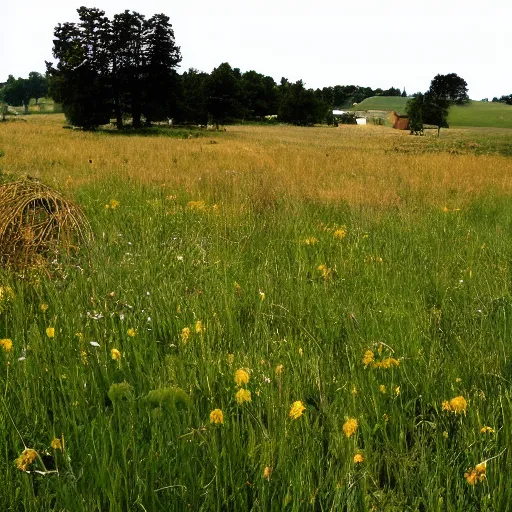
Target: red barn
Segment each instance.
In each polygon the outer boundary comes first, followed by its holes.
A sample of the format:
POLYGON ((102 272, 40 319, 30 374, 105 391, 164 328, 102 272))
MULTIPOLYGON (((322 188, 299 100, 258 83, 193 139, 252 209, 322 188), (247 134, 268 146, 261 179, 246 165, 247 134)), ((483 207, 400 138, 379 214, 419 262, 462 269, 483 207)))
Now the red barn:
POLYGON ((395 129, 404 130, 408 130, 409 128, 409 123, 408 118, 407 116, 399 115, 394 111, 393 110, 391 114, 392 118, 393 128, 395 129))

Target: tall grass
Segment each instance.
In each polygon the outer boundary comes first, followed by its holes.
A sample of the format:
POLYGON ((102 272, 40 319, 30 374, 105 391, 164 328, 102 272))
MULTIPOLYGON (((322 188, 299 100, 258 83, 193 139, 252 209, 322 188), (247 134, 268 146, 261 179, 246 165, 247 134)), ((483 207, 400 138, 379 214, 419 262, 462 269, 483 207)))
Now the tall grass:
POLYGON ((0 349, 0 434, 2 438, 0 501, 6 510, 124 511, 129 510, 341 510, 506 511, 512 499, 509 447, 511 443, 511 252, 510 160, 500 155, 474 155, 481 133, 458 132, 440 140, 410 138, 383 128, 314 129, 238 127, 216 137, 183 140, 69 132, 46 117, 25 124, 0 126, 3 172, 36 175, 74 197, 87 213, 97 238, 95 244, 75 259, 50 266, 47 273, 1 271, 0 339, 12 339, 12 350, 0 349), (14 463, 26 447, 39 454, 23 471, 14 463), (488 459, 484 478, 471 479, 475 466, 488 459), (306 408, 295 420, 289 413, 296 400, 306 408), (251 402, 237 403, 236 392, 250 390, 251 402), (248 371, 248 383, 234 382, 237 369, 248 371), (210 412, 222 409, 223 423, 211 422, 210 412), (355 432, 343 426, 349 418, 358 420, 355 432))

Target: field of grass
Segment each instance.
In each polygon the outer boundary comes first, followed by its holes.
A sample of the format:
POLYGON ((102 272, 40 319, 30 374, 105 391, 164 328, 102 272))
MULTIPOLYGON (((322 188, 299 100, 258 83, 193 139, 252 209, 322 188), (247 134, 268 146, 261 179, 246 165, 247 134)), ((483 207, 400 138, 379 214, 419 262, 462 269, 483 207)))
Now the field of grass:
POLYGON ((512 500, 512 342, 512 166, 509 130, 454 129, 441 132, 441 137, 415 137, 380 126, 343 126, 339 128, 231 127, 224 133, 180 139, 163 130, 130 136, 62 130, 63 117, 33 116, 26 122, 0 123, 0 167, 4 181, 29 173, 73 199, 85 210, 96 241, 75 257, 25 272, 0 270, 0 436, 2 440, 0 502, 7 511, 407 511, 508 511, 512 500))
MULTIPOLYGON (((497 103, 476 101, 471 101, 469 105, 463 106, 455 106, 450 109, 448 122, 451 127, 481 127, 512 128, 512 106, 501 103, 497 103)), ((372 97, 365 100, 352 108, 354 110, 394 110, 398 113, 405 114, 407 98, 395 97, 372 97)))

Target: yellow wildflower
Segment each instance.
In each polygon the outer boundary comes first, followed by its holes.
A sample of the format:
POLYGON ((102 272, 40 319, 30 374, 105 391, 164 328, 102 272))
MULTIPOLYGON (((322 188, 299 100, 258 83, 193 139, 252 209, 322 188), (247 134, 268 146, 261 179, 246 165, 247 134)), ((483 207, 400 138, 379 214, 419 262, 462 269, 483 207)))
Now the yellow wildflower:
POLYGON ((55 450, 61 450, 62 452, 62 443, 60 439, 56 438, 54 438, 51 442, 51 448, 55 450))
POLYGON ((127 335, 131 337, 135 337, 135 336, 137 333, 136 329, 132 328, 131 328, 127 330, 127 335))
POLYGON ((111 199, 110 204, 110 208, 112 209, 116 209, 119 205, 120 207, 120 203, 119 201, 115 199, 111 199))
POLYGON ((26 448, 22 453, 15 461, 18 468, 23 471, 27 471, 27 466, 33 463, 38 453, 34 449, 26 448))
POLYGON ((386 386, 383 384, 382 383, 379 387, 379 391, 383 394, 385 394, 387 391, 386 386))
POLYGON ((45 313, 48 309, 49 308, 48 304, 44 303, 40 305, 40 308, 43 313, 45 313))
POLYGON ((235 397, 238 404, 242 404, 245 402, 251 402, 251 393, 250 391, 243 388, 242 388, 236 393, 235 397))
POLYGON ((206 210, 206 206, 205 201, 201 200, 197 201, 189 201, 187 205, 189 209, 199 211, 204 211, 206 210))
POLYGON ((360 463, 364 462, 364 458, 362 454, 358 453, 356 454, 355 454, 353 458, 353 462, 356 464, 360 464, 360 463))
POLYGON ((401 392, 400 387, 401 386, 397 386, 394 391, 395 391, 395 395, 398 396, 399 396, 401 392))
POLYGON ((343 239, 346 235, 347 233, 345 229, 341 228, 340 228, 333 232, 333 234, 334 238, 341 239, 343 239))
POLYGON ((295 401, 292 405, 290 409, 289 415, 291 419, 297 419, 303 415, 303 413, 306 409, 302 401, 298 400, 300 401, 295 401))
POLYGON ((344 424, 342 428, 347 438, 349 438, 357 431, 358 427, 358 423, 357 419, 353 418, 349 418, 344 424))
POLYGON ((0 286, 0 312, 2 312, 7 306, 15 297, 15 293, 14 292, 10 286, 0 286))
POLYGON ((442 404, 444 410, 448 410, 457 414, 464 413, 462 414, 466 415, 467 403, 463 396, 459 396, 452 398, 449 402, 445 401, 442 404))
POLYGON ((476 465, 475 468, 476 472, 480 475, 485 475, 486 471, 486 461, 485 461, 476 465))
POLYGON ((495 431, 492 427, 488 426, 484 426, 480 429, 480 433, 486 434, 484 433, 489 433, 491 434, 495 432, 495 431))
POLYGON ((280 364, 281 365, 277 365, 275 371, 276 374, 279 375, 283 372, 284 368, 284 365, 280 364))
POLYGON ((325 279, 329 279, 327 278, 331 277, 332 269, 328 268, 325 264, 322 264, 317 267, 317 270, 321 272, 322 276, 325 279))
POLYGON ((195 326, 195 331, 198 335, 199 334, 203 333, 205 329, 204 328, 201 320, 197 320, 195 326))
POLYGON ((447 431, 443 431, 443 434, 442 434, 445 439, 446 439, 450 436, 449 435, 447 431))
POLYGON ((223 415, 223 413, 221 409, 215 409, 211 411, 210 416, 210 422, 216 424, 223 424, 224 420, 223 415))
POLYGON ((269 480, 272 472, 272 468, 268 466, 267 465, 264 469, 263 476, 266 480, 269 480))
POLYGON ((53 338, 55 334, 55 329, 52 327, 47 327, 46 329, 46 333, 49 338, 53 338))
POLYGON ((263 302, 265 299, 265 293, 260 290, 259 292, 260 300, 263 302))
POLYGON ((358 394, 358 390, 355 384, 354 386, 353 384, 352 393, 354 396, 358 394))
POLYGON ((318 239, 314 237, 312 237, 304 240, 305 245, 313 245, 317 243, 318 243, 318 239))
POLYGON ((478 481, 478 476, 476 472, 470 468, 470 470, 468 472, 464 473, 464 476, 466 480, 469 485, 476 485, 479 480, 478 481))
POLYGON ((475 485, 479 482, 486 480, 486 462, 484 462, 477 464, 474 469, 470 468, 464 475, 466 480, 469 485, 475 485))
POLYGON ((373 351, 369 350, 368 349, 365 353, 362 361, 365 367, 369 366, 374 360, 374 355, 373 351))
POLYGON ((189 327, 185 327, 182 329, 181 336, 181 340, 183 344, 186 344, 188 342, 190 335, 190 333, 191 331, 189 327))
POLYGON ((383 416, 384 421, 387 423, 389 422, 389 418, 388 414, 384 413, 383 416))
POLYGON ((121 353, 118 349, 114 348, 111 351, 111 358, 114 360, 120 360, 121 358, 121 353))
POLYGON ((248 383, 249 381, 249 373, 244 369, 239 369, 235 372, 235 376, 234 379, 237 386, 240 386, 248 383))
POLYGON ((300 347, 299 346, 298 352, 300 356, 303 356, 303 349, 300 347))
POLYGON ((0 347, 2 347, 5 351, 6 352, 10 352, 12 349, 13 343, 11 339, 0 339, 0 347))
POLYGON ((398 360, 391 357, 388 357, 379 362, 377 362, 373 364, 373 368, 382 368, 387 369, 393 367, 397 367, 401 364, 398 360))

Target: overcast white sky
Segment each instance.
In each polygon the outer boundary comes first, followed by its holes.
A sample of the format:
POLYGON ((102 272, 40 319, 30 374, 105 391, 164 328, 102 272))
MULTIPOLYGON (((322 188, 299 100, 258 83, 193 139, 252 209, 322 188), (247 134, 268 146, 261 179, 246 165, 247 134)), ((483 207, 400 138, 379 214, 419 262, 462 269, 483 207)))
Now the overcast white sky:
POLYGON ((456 73, 467 81, 471 98, 478 100, 512 93, 512 45, 511 34, 512 4, 510 0, 478 2, 471 0, 368 0, 364 1, 326 0, 196 0, 173 2, 158 0, 99 0, 95 1, 55 0, 5 0, 0 10, 0 81, 5 81, 9 75, 26 77, 30 71, 45 72, 44 60, 52 60, 53 29, 58 23, 77 21, 76 9, 81 5, 101 8, 110 17, 127 9, 136 11, 148 16, 162 12, 170 17, 183 58, 180 71, 193 67, 208 72, 225 61, 245 72, 252 69, 273 77, 278 83, 282 75, 292 81, 303 79, 307 87, 315 88, 339 84, 369 86, 373 88, 405 87, 409 94, 426 90, 435 74, 456 73))

